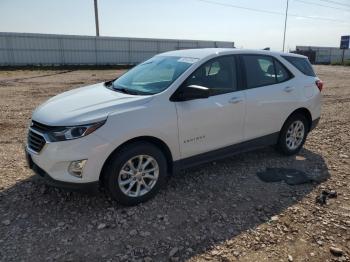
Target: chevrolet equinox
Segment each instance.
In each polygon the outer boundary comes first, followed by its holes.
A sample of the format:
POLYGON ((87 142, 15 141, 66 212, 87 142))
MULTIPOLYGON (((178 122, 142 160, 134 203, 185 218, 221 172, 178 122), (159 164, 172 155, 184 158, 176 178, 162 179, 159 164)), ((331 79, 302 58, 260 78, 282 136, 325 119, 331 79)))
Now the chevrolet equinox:
POLYGON ((289 155, 296 154, 302 147, 308 134, 317 124, 320 118, 322 81, 316 76, 307 58, 300 55, 274 52, 231 49, 207 48, 209 49, 177 50, 157 55, 133 68, 117 79, 76 89, 57 95, 38 107, 33 113, 29 129, 26 150, 29 167, 52 184, 66 188, 103 186, 112 197, 124 205, 134 205, 153 197, 165 183, 169 174, 196 164, 217 159, 237 153, 271 145, 275 145, 282 154, 289 155))

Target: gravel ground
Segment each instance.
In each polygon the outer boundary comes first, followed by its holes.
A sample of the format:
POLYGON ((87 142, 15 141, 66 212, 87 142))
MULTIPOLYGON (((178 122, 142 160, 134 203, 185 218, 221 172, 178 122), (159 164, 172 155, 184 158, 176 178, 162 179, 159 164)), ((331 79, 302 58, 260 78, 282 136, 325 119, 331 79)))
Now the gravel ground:
POLYGON ((120 206, 101 193, 94 195, 69 192, 47 186, 26 167, 23 151, 27 125, 33 109, 51 96, 72 88, 109 79, 123 71, 112 70, 43 71, 37 70, 0 71, 0 129, 0 261, 210 261, 350 261, 350 68, 341 67, 317 66, 316 71, 325 82, 323 114, 320 124, 309 136, 305 146, 298 156, 282 157, 270 147, 190 169, 171 178, 166 189, 149 202, 130 208, 120 206), (305 172, 316 182, 291 186, 283 182, 265 183, 255 175, 266 168, 296 169, 305 172), (314 200, 324 190, 336 190, 337 198, 329 198, 326 205, 317 204, 314 200))

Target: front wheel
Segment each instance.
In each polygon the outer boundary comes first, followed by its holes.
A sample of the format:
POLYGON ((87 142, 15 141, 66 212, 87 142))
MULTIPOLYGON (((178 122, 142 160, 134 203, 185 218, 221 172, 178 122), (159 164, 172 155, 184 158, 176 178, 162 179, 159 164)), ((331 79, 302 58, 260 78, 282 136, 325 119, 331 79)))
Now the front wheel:
POLYGON ((277 145, 278 150, 283 154, 288 155, 293 155, 298 153, 301 149, 304 144, 309 130, 308 127, 308 121, 304 115, 297 114, 292 116, 287 120, 282 129, 280 133, 279 139, 277 145))
POLYGON ((145 201, 153 197, 166 182, 167 172, 167 161, 162 151, 152 144, 147 142, 136 142, 138 143, 133 143, 121 149, 112 156, 105 170, 105 186, 112 197, 118 202, 124 205, 135 205, 145 201))

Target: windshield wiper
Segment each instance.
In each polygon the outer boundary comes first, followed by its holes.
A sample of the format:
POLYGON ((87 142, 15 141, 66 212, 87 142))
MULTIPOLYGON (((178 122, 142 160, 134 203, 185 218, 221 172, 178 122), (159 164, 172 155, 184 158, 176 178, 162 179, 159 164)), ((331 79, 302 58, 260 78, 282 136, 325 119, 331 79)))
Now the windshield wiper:
POLYGON ((106 81, 104 84, 104 86, 115 91, 117 91, 127 94, 136 95, 140 94, 139 93, 129 89, 120 87, 117 88, 113 86, 114 81, 118 78, 111 80, 110 81, 106 81))
POLYGON ((104 82, 104 86, 109 87, 111 87, 112 86, 114 81, 118 79, 118 76, 117 78, 104 82))
POLYGON ((113 90, 121 92, 127 94, 136 95, 140 95, 140 93, 136 91, 125 88, 118 87, 120 88, 113 88, 113 90))
POLYGON ((127 89, 129 88, 119 87, 115 87, 114 85, 114 81, 118 78, 111 80, 104 83, 104 86, 112 90, 123 93, 133 95, 149 95, 152 93, 147 93, 135 90, 127 89))
POLYGON ((136 91, 121 87, 114 87, 114 84, 113 84, 116 79, 117 79, 119 78, 115 78, 115 79, 108 81, 107 80, 104 84, 104 86, 115 91, 121 92, 127 94, 135 95, 139 95, 140 93, 136 91))

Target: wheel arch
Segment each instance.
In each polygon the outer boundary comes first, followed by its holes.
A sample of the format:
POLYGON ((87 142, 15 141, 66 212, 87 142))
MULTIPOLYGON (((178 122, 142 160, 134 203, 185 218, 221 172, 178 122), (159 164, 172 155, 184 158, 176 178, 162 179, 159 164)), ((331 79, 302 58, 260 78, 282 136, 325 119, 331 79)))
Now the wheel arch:
POLYGON ((289 119, 293 116, 297 114, 301 114, 305 116, 308 121, 308 130, 309 132, 312 126, 312 117, 311 113, 307 108, 304 107, 300 108, 299 108, 293 111, 287 118, 283 124, 282 128, 281 126, 281 131, 284 125, 288 120, 289 119))
POLYGON ((165 142, 158 138, 150 136, 139 136, 141 137, 136 137, 128 140, 123 143, 113 150, 105 161, 99 176, 99 181, 103 181, 104 176, 105 172, 105 169, 114 154, 121 150, 122 148, 127 146, 133 143, 140 142, 147 142, 152 144, 159 148, 164 154, 166 158, 167 162, 167 165, 168 173, 172 173, 173 167, 173 159, 172 154, 168 146, 165 142))

